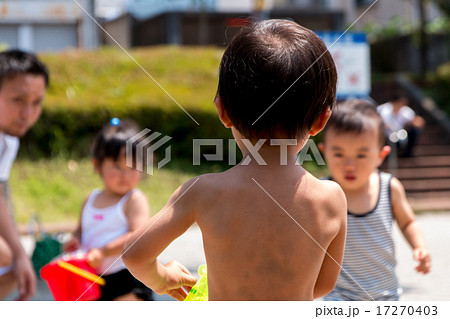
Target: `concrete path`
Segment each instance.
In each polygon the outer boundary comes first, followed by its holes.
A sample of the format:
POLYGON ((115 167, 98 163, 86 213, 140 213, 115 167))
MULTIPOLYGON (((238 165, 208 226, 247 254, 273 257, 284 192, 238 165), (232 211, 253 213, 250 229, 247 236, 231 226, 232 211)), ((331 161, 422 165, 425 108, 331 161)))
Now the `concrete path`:
MULTIPOLYGON (((427 275, 418 274, 414 269, 416 263, 412 259, 412 252, 408 245, 401 235, 397 227, 395 225, 394 238, 396 243, 398 267, 397 270, 401 284, 404 289, 404 293, 401 300, 405 301, 426 300, 450 300, 450 276, 448 276, 448 269, 450 265, 450 233, 448 230, 450 226, 450 212, 446 213, 434 214, 424 214, 417 217, 426 239, 427 244, 431 254, 433 262, 432 271, 427 275)), ((176 259, 188 268, 192 273, 196 275, 196 271, 199 265, 205 263, 205 257, 203 252, 202 239, 201 234, 197 226, 193 226, 188 231, 175 241, 164 251, 159 260, 163 263, 176 259)), ((40 281, 38 287, 38 291, 33 300, 53 300, 46 284, 44 281, 40 281)), ((31 252, 33 244, 29 237, 23 236, 22 241, 27 250, 31 252)), ((164 296, 155 296, 157 301, 174 300, 166 295, 164 296)))
POLYGON ((418 216, 417 219, 424 234, 427 246, 432 259, 432 265, 431 272, 426 275, 419 274, 414 269, 417 264, 413 259, 412 255, 412 251, 396 226, 394 234, 397 252, 397 260, 398 264, 397 271, 401 285, 404 289, 404 293, 401 300, 406 301, 450 301, 450 278, 449 274, 450 260, 450 212, 445 213, 427 214, 418 216))

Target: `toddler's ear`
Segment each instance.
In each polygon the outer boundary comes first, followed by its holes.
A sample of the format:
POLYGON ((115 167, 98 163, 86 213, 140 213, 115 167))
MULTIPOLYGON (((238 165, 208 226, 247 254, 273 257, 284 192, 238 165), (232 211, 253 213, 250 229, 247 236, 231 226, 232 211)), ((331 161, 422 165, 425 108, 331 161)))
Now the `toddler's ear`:
POLYGON ((325 111, 324 110, 313 124, 309 132, 309 135, 314 136, 318 134, 325 126, 332 113, 331 109, 328 107, 325 111))
POLYGON ((321 152, 324 153, 325 147, 323 143, 322 142, 318 144, 318 147, 321 152))
POLYGON ((379 157, 379 161, 378 166, 382 164, 384 160, 389 154, 391 151, 391 147, 387 145, 386 145, 381 149, 379 157))
POLYGON ((217 109, 219 117, 221 121, 226 128, 228 128, 232 127, 232 124, 225 109, 220 96, 218 95, 217 95, 214 101, 214 103, 217 109))

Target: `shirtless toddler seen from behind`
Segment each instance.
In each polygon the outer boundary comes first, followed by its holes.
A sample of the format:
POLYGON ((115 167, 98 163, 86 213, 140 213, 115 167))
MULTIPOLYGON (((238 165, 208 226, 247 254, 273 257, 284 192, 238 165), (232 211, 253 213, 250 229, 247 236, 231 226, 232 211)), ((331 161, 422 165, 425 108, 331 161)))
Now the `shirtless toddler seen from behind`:
POLYGON ((312 300, 328 293, 334 288, 342 261, 346 230, 346 201, 342 190, 334 182, 318 180, 296 163, 296 157, 309 137, 321 131, 329 117, 335 102, 337 76, 333 60, 322 41, 311 31, 293 22, 282 20, 270 20, 256 23, 244 28, 230 43, 221 61, 218 90, 215 103, 221 121, 225 127, 230 128, 243 155, 243 162, 222 173, 202 175, 185 183, 175 192, 162 210, 132 235, 125 246, 123 260, 133 275, 159 294, 167 294, 178 300, 183 300, 196 280, 185 267, 173 260, 164 266, 157 261, 158 255, 174 240, 185 232, 195 222, 201 229, 208 268, 209 300, 312 300))

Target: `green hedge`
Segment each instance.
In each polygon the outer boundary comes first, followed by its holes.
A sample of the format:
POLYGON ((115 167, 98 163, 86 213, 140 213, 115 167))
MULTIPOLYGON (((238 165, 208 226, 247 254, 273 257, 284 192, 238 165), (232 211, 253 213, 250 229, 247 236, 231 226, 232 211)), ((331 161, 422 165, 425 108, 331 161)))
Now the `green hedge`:
POLYGON ((30 158, 54 157, 81 158, 89 155, 91 144, 95 135, 101 127, 113 117, 133 119, 143 128, 147 128, 171 137, 172 157, 186 159, 191 159, 193 139, 204 138, 218 138, 227 139, 232 138, 230 130, 224 128, 216 114, 209 112, 190 110, 189 114, 200 124, 198 125, 185 113, 174 106, 169 110, 153 107, 141 106, 130 109, 110 109, 95 107, 89 110, 71 110, 57 109, 51 110, 45 109, 38 123, 21 141, 21 155, 30 158))

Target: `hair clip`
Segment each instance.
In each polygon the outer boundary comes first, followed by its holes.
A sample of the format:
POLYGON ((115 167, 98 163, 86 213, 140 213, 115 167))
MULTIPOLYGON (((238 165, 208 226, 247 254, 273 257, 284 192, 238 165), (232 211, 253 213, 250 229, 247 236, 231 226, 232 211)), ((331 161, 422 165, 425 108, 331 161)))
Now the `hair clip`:
POLYGON ((110 125, 113 126, 119 126, 120 124, 120 119, 116 117, 112 118, 110 121, 110 125))

